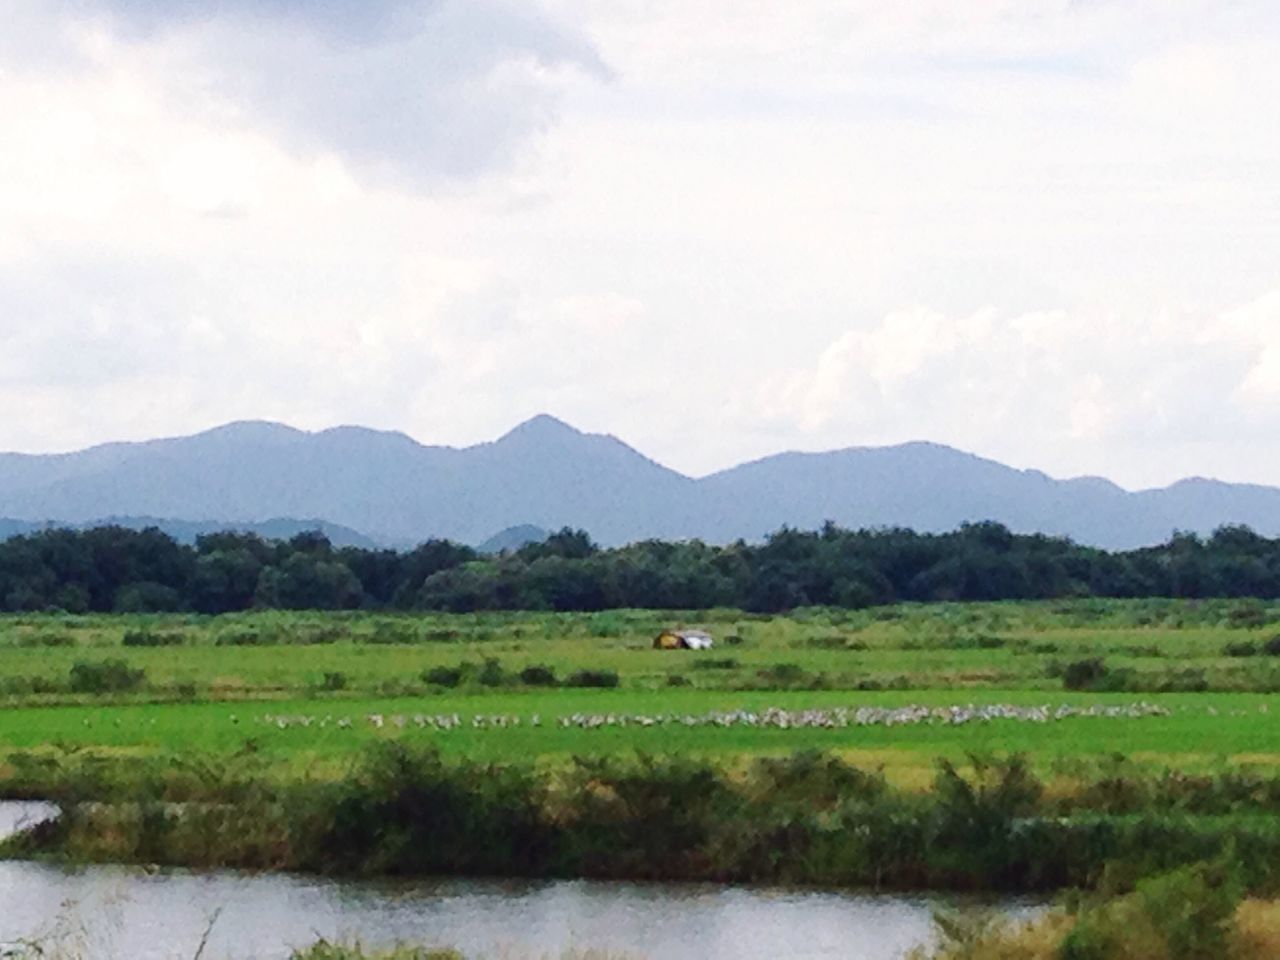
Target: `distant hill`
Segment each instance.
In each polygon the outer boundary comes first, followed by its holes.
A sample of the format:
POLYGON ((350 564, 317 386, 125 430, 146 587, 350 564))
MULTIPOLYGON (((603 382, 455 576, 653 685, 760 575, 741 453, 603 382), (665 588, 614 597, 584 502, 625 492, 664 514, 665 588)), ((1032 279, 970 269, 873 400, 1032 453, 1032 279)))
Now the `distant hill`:
POLYGON ((277 518, 257 523, 234 523, 214 521, 199 522, 145 517, 109 517, 75 524, 23 521, 0 518, 0 541, 51 527, 68 526, 77 529, 105 526, 117 526, 138 530, 154 527, 161 530, 180 543, 193 544, 199 536, 212 533, 230 531, 256 534, 266 540, 288 540, 300 533, 318 531, 324 534, 335 547, 354 547, 369 549, 377 547, 377 543, 368 537, 347 527, 321 520, 303 520, 277 518))
POLYGON ((525 524, 504 529, 477 546, 478 552, 486 554, 497 554, 507 551, 516 550, 530 543, 540 543, 544 541, 550 536, 550 532, 539 527, 525 524))
POLYGON ((923 531, 943 531, 967 521, 996 520, 1019 532, 1042 532, 1114 549, 1161 543, 1177 528, 1205 533, 1224 523, 1244 523, 1269 536, 1280 536, 1280 489, 1191 478, 1163 489, 1130 492, 1099 478, 1055 479, 931 443, 852 448, 824 453, 782 453, 695 480, 662 466, 611 436, 584 433, 545 414, 522 424, 494 442, 463 448, 425 446, 402 434, 348 426, 310 433, 273 423, 241 421, 188 437, 106 445, 63 455, 0 454, 0 515, 27 523, 90 524, 109 517, 163 517, 166 524, 254 527, 274 523, 327 524, 384 545, 404 546, 435 536, 490 547, 494 532, 529 526, 544 532, 567 526, 586 529, 602 544, 613 545, 647 538, 758 539, 784 525, 811 529, 828 519, 848 527, 900 525, 923 531), (277 521, 279 517, 315 517, 323 520, 277 521))

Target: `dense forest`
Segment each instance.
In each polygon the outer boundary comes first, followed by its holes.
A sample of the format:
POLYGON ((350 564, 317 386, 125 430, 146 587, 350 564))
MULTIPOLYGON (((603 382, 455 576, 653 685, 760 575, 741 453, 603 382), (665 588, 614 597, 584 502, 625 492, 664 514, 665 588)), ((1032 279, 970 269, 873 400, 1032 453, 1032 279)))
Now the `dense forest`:
POLYGON ((1042 599, 1070 597, 1280 597, 1280 542, 1241 527, 1223 527, 1207 538, 1178 533, 1163 545, 1126 552, 1109 552, 1046 536, 1014 534, 999 524, 978 522, 944 534, 923 534, 904 529, 846 530, 829 524, 815 533, 783 528, 759 544, 648 541, 602 550, 584 532, 566 529, 543 541, 492 557, 449 541, 431 540, 407 552, 335 547, 320 533, 306 533, 279 542, 239 533, 209 533, 187 547, 156 529, 138 531, 110 526, 81 531, 53 529, 0 542, 0 609, 8 611, 229 612, 252 608, 446 610, 595 610, 613 608, 700 609, 722 606, 769 613, 809 605, 860 607, 903 601, 1042 599))

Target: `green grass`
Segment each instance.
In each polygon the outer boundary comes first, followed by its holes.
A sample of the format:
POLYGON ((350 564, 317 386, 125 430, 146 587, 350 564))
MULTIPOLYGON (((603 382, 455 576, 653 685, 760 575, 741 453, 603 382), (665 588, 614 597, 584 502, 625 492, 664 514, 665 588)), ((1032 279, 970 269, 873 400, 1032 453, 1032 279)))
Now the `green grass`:
POLYGON ((758 618, 731 611, 665 614, 641 610, 597 614, 510 614, 401 616, 267 613, 222 617, 0 617, 0 668, 5 678, 38 678, 56 685, 76 661, 111 653, 145 669, 155 692, 192 684, 202 696, 266 696, 304 692, 321 684, 325 673, 343 672, 351 689, 372 693, 413 692, 426 668, 495 656, 512 672, 540 662, 555 666, 562 676, 581 668, 617 670, 627 685, 658 686, 678 672, 693 686, 726 688, 751 684, 759 671, 781 663, 794 664, 833 687, 880 685, 941 688, 989 686, 1053 690, 1052 664, 1101 655, 1112 665, 1154 675, 1174 667, 1200 669, 1220 688, 1280 689, 1280 657, 1229 657, 1224 647, 1244 641, 1262 644, 1280 629, 1231 630, 1229 602, 1196 604, 1161 601, 1087 603, 902 606, 874 611, 805 610, 788 617, 758 618), (695 653, 652 651, 649 641, 662 626, 678 622, 708 626, 722 641, 712 657, 733 659, 732 669, 701 671, 695 653), (181 640, 178 646, 122 647, 124 634, 141 631, 181 640), (247 637, 257 638, 258 645, 218 645, 247 637))
POLYGON ((928 773, 939 756, 961 761, 970 752, 1026 752, 1044 767, 1059 761, 1119 753, 1142 760, 1171 762, 1186 768, 1212 768, 1229 762, 1280 763, 1280 712, 1260 712, 1269 698, 1244 694, 1169 694, 1146 698, 1172 711, 1170 716, 1139 719, 1073 718, 1042 725, 1006 719, 960 726, 934 725, 793 730, 672 726, 649 728, 562 729, 552 719, 573 714, 701 714, 711 710, 922 705, 977 703, 1048 704, 1132 703, 1127 694, 1056 694, 1050 697, 1027 691, 984 691, 960 698, 946 691, 852 693, 796 691, 738 693, 682 690, 657 693, 641 691, 507 692, 482 695, 455 694, 428 698, 292 700, 263 704, 225 703, 36 707, 0 712, 0 747, 7 749, 102 747, 139 752, 233 752, 247 749, 301 764, 354 754, 376 739, 399 737, 436 744, 445 754, 497 760, 625 752, 726 754, 784 753, 811 748, 835 751, 911 779, 912 772, 928 773), (454 730, 395 729, 392 717, 456 712, 464 719, 463 728, 454 730), (474 729, 468 725, 475 714, 520 715, 525 725, 506 729, 474 729), (316 724, 278 729, 263 716, 313 716, 316 724), (350 729, 318 725, 325 716, 352 719, 350 729), (386 718, 380 730, 366 719, 371 713, 386 718), (542 716, 541 728, 527 725, 534 714, 542 716))
POLYGON ((593 614, 394 615, 261 613, 225 616, 11 616, 0 622, 0 751, 95 748, 129 752, 256 751, 305 767, 352 754, 373 739, 397 736, 432 740, 446 753, 491 760, 640 750, 725 755, 826 748, 886 768, 904 782, 927 776, 938 756, 959 759, 971 752, 1028 752, 1039 766, 1113 753, 1188 767, 1280 763, 1280 710, 1270 712, 1268 690, 1280 689, 1280 656, 1227 657, 1228 644, 1262 645, 1280 632, 1280 609, 1264 608, 1261 628, 1236 629, 1240 601, 1087 601, 1076 602, 910 605, 861 611, 801 610, 789 616, 763 617, 725 610, 693 612, 615 611, 593 614), (552 718, 574 714, 703 714, 709 710, 924 705, 1132 703, 1140 699, 1159 704, 1172 715, 1138 720, 1076 719, 1043 725, 1005 721, 984 724, 803 730, 691 728, 559 729, 552 718), (482 662, 496 658, 509 678, 530 665, 547 665, 562 680, 579 669, 614 670, 622 680, 617 690, 427 685, 422 676, 428 668, 482 662), (1065 692, 1058 676, 1063 663, 1096 656, 1153 687, 1171 673, 1198 670, 1211 690, 1194 694, 1065 692), (142 690, 108 696, 72 693, 67 684, 73 665, 116 658, 146 673, 142 690), (526 725, 506 730, 395 731, 391 716, 456 713, 468 722, 473 715, 519 715, 526 725), (659 629, 674 624, 707 627, 719 641, 711 653, 653 651, 650 642, 659 629), (282 730, 259 720, 266 714, 315 717, 316 725, 282 730), (351 718, 352 728, 318 727, 324 716, 351 718), (137 633, 165 636, 165 645, 136 646, 137 633), (380 731, 363 719, 374 712, 389 719, 380 731), (539 729, 527 725, 535 712, 545 721, 539 729))

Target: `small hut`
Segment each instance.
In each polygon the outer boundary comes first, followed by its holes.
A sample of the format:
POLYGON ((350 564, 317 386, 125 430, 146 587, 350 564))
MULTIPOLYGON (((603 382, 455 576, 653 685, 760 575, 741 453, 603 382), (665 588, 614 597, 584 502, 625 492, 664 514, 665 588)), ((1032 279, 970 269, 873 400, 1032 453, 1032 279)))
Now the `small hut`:
POLYGON ((710 634, 701 630, 665 629, 654 640, 653 645, 654 649, 669 650, 681 649, 698 650, 712 649, 714 643, 710 634))

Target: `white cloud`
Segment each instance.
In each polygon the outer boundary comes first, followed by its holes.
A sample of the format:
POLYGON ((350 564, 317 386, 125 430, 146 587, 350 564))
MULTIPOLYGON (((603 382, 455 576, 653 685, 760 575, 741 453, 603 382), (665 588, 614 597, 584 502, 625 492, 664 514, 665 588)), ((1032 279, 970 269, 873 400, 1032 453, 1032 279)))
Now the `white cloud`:
MULTIPOLYGON (((873 443, 920 437, 946 442, 1022 464, 1068 473, 1105 472, 1136 485, 1164 482, 1198 467, 1186 457, 1214 447, 1255 446, 1280 428, 1280 391, 1257 389, 1271 383, 1280 348, 1280 295, 1271 295, 1221 316, 1154 312, 1142 317, 1062 313, 1003 315, 991 310, 957 317, 920 309, 889 315, 872 327, 848 332, 829 345, 812 366, 776 376, 758 389, 754 406, 759 417, 801 426, 809 448, 839 445, 839 437, 856 436, 873 443), (1150 462, 1152 449, 1166 452, 1164 462, 1150 462)), ((1253 467, 1280 468, 1280 455, 1266 460, 1253 459, 1253 467)))
POLYGON ((295 150, 313 153, 337 152, 373 175, 410 181, 469 176, 509 165, 515 150, 530 136, 551 124, 565 70, 604 79, 609 72, 588 41, 532 4, 493 0, 366 0, 358 2, 299 2, 141 3, 130 0, 53 0, 43 19, 32 13, 36 0, 9 0, 4 4, 22 24, 38 24, 42 34, 56 33, 65 48, 63 69, 74 76, 131 70, 168 111, 225 128, 229 125, 280 138, 295 150))

